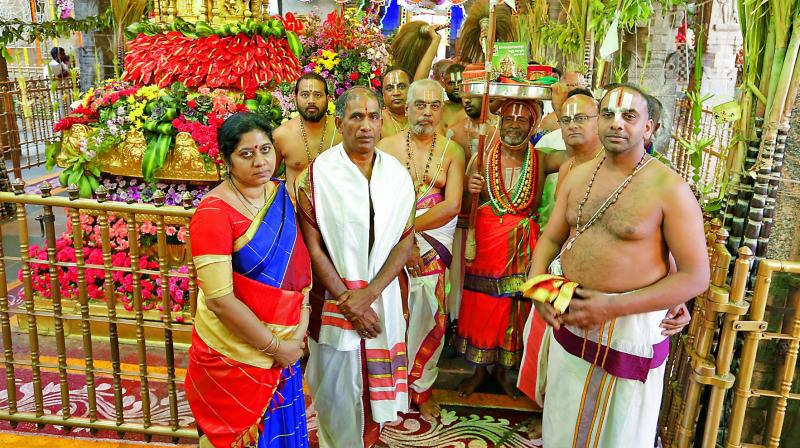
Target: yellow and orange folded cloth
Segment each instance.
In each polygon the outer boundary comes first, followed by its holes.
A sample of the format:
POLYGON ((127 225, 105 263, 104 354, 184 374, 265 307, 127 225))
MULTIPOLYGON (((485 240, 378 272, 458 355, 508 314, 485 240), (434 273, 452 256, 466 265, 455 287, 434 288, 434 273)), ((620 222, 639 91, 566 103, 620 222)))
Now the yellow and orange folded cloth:
POLYGON ((568 280, 562 276, 547 274, 542 274, 534 277, 523 284, 520 289, 524 296, 536 301, 543 303, 550 302, 559 313, 564 313, 568 307, 577 287, 579 286, 577 282, 573 282, 568 280))

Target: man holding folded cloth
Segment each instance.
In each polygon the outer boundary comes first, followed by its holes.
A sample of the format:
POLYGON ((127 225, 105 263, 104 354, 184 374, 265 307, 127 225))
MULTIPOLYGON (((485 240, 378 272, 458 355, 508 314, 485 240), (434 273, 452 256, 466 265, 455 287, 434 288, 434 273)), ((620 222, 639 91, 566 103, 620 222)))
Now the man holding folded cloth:
POLYGON ((609 91, 600 103, 598 130, 606 153, 595 162, 576 166, 560 187, 550 221, 535 248, 525 295, 533 298, 537 311, 553 329, 545 371, 540 370, 538 383, 546 373, 543 424, 543 446, 558 447, 566 446, 639 447, 652 446, 659 412, 665 363, 670 347, 660 325, 666 310, 703 292, 709 284, 709 264, 706 251, 701 210, 688 185, 674 172, 645 153, 643 141, 651 135, 654 127, 651 115, 653 100, 633 85, 621 85, 609 91), (574 298, 567 304, 564 298, 575 285, 574 298), (678 269, 670 273, 670 252, 678 269), (553 277, 544 277, 549 267, 553 277))

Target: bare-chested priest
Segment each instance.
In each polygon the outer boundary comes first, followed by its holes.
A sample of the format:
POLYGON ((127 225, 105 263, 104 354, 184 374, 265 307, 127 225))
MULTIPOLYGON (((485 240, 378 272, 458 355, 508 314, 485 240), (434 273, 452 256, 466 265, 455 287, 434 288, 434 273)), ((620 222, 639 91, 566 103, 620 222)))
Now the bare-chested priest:
POLYGON ((384 139, 404 131, 408 126, 408 120, 406 114, 406 106, 408 90, 411 83, 411 77, 403 68, 391 68, 385 74, 382 80, 382 93, 384 106, 382 112, 383 122, 381 132, 381 138, 384 139))
POLYGON ((447 268, 451 265, 453 237, 461 204, 465 161, 461 146, 437 132, 446 93, 436 81, 427 78, 413 82, 408 92, 407 109, 409 129, 379 142, 380 149, 394 156, 405 165, 414 183, 416 194, 415 246, 413 254, 407 265, 411 277, 409 284, 409 318, 407 334, 409 359, 408 380, 412 401, 418 405, 424 418, 437 418, 441 412, 439 406, 432 397, 432 386, 438 375, 437 364, 442 351, 447 323, 447 308, 445 292, 447 268))
POLYGON ((299 115, 284 123, 273 132, 273 142, 279 159, 276 163, 284 162, 286 171, 286 187, 294 200, 294 179, 301 172, 323 151, 341 142, 342 139, 335 126, 334 119, 327 114, 329 95, 328 86, 324 79, 318 74, 312 72, 302 75, 296 82, 294 91, 296 105, 299 115))
MULTIPOLYGON (((465 159, 470 160, 473 154, 477 152, 480 124, 480 119, 482 108, 482 97, 469 97, 463 99, 464 112, 467 116, 450 127, 451 133, 451 138, 463 148, 465 153, 465 159)), ((488 147, 495 143, 497 136, 497 131, 499 120, 498 116, 488 112, 486 122, 487 135, 486 142, 486 146, 488 147)))
POLYGON ((678 174, 646 154, 643 143, 653 132, 652 99, 635 86, 623 85, 609 90, 600 103, 598 130, 605 152, 595 161, 575 166, 560 187, 552 217, 534 250, 530 278, 550 271, 580 284, 565 314, 558 314, 551 304, 535 302, 537 311, 554 328, 550 338, 542 433, 545 446, 582 446, 591 442, 599 446, 652 446, 659 413, 666 357, 669 352, 669 341, 660 328, 666 310, 703 292, 709 285, 709 264, 705 243, 701 210, 689 187, 678 174), (676 272, 670 272, 670 252, 676 263, 676 272))
POLYGON ((464 107, 461 95, 462 76, 465 66, 456 63, 449 66, 445 72, 445 78, 446 82, 445 87, 447 98, 443 108, 442 119, 439 127, 439 131, 446 136, 448 130, 457 123, 467 117, 464 107))
POLYGON ((470 164, 468 191, 480 197, 475 224, 475 260, 465 268, 464 288, 458 322, 456 349, 467 361, 476 366, 474 375, 460 383, 459 390, 463 396, 470 395, 488 379, 490 366, 494 378, 508 395, 516 397, 518 392, 512 383, 508 382, 506 372, 517 365, 523 354, 523 326, 531 308, 530 301, 522 296, 520 290, 530 266, 530 255, 540 233, 536 217, 546 175, 557 171, 566 158, 563 150, 547 154, 538 152, 530 142, 530 136, 537 130, 542 111, 541 101, 505 100, 499 111, 500 123, 499 137, 494 144, 486 148, 482 170, 470 164))

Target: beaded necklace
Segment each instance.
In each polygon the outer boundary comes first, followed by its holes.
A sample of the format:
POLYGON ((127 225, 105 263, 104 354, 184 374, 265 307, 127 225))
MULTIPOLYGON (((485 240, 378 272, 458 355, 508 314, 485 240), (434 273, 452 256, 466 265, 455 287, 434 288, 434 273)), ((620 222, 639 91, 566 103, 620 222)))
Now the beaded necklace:
POLYGON ((577 208, 576 233, 566 244, 565 248, 567 251, 571 250, 573 244, 576 239, 604 216, 605 212, 616 202, 623 191, 630 183, 635 175, 645 167, 653 158, 645 160, 647 155, 645 152, 642 157, 633 170, 611 194, 588 221, 583 225, 581 225, 583 212, 583 208, 588 199, 597 174, 606 159, 605 155, 596 166, 588 183, 586 191, 577 208))
POLYGON ((428 175, 429 170, 436 144, 436 133, 434 133, 432 142, 425 167, 423 174, 421 178, 418 175, 416 164, 413 160, 413 156, 410 143, 410 138, 411 132, 407 130, 406 143, 407 161, 406 163, 409 174, 412 174, 412 165, 413 167, 413 178, 416 179, 416 191, 420 192, 425 183, 425 180, 428 175))
POLYGON ((488 181, 488 191, 491 205, 497 215, 511 214, 520 214, 531 207, 535 194, 535 180, 537 169, 537 160, 530 144, 526 150, 520 177, 517 182, 512 188, 513 192, 510 194, 504 183, 502 174, 500 142, 498 141, 489 154, 485 168, 485 177, 488 181))
MULTIPOLYGON (((307 156, 308 162, 309 164, 313 161, 309 147, 307 133, 304 125, 304 121, 301 117, 300 124, 301 132, 303 139, 305 149, 307 156)), ((322 119, 324 120, 322 132, 319 143, 317 152, 317 156, 323 152, 323 147, 328 121, 326 116, 322 119)))

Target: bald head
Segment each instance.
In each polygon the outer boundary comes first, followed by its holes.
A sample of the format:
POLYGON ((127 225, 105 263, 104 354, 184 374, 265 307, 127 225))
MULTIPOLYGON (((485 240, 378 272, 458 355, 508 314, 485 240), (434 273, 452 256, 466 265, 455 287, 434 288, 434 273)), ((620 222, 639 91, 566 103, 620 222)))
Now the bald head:
POLYGON ((585 80, 582 74, 574 71, 570 71, 565 73, 561 80, 565 84, 571 89, 581 88, 585 87, 585 80))
POLYGON ((576 152, 582 149, 592 149, 597 147, 600 143, 598 132, 598 110, 597 102, 590 96, 583 94, 578 94, 568 97, 562 108, 562 115, 558 117, 561 128, 564 141, 569 148, 576 152))

